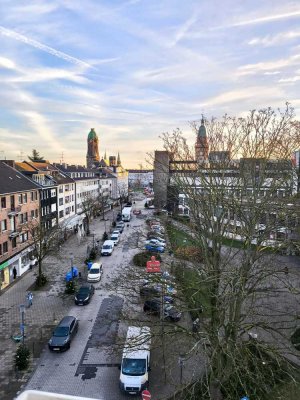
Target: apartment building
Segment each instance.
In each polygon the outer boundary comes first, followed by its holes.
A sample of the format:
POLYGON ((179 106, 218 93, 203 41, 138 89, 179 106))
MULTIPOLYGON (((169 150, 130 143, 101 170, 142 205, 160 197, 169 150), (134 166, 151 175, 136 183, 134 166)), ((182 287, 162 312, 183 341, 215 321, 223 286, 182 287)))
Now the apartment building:
POLYGON ((10 284, 14 279, 14 275, 19 276, 28 270, 32 261, 33 255, 33 248, 31 245, 29 232, 25 225, 35 218, 38 222, 40 218, 39 209, 40 205, 39 186, 25 177, 15 169, 9 165, 14 163, 0 161, 0 257, 0 287, 4 288, 10 284))

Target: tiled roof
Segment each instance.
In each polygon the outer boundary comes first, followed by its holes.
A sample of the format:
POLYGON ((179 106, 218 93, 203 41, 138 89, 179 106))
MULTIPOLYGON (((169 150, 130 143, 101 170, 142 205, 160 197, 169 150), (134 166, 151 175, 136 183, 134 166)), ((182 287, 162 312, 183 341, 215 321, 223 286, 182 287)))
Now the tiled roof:
POLYGON ((15 162, 16 167, 21 171, 35 172, 37 171, 36 168, 33 167, 26 162, 15 162))
POLYGON ((27 163, 33 167, 40 171, 55 171, 58 169, 47 161, 43 162, 35 162, 29 161, 25 163, 27 163))
POLYGON ((15 169, 9 166, 4 162, 0 161, 0 194, 6 194, 19 192, 31 190, 35 189, 39 189, 39 185, 36 184, 15 169))

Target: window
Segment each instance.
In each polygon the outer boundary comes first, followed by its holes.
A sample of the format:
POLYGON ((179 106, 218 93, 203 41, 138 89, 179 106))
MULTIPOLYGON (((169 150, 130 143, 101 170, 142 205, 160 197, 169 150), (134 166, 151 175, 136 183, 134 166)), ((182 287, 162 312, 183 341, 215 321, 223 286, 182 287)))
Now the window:
POLYGON ((74 210, 74 206, 72 206, 72 213, 74 210))
POLYGON ((2 252, 2 244, 0 244, 0 257, 3 253, 2 252))
POLYGON ((1 230, 2 232, 7 230, 7 220, 5 219, 6 220, 2 220, 1 223, 1 230))
POLYGON ((34 192, 31 192, 31 201, 34 201, 34 192))
POLYGON ((4 208, 6 208, 6 197, 1 197, 1 206, 2 210, 4 208))
POLYGON ((18 196, 18 200, 19 204, 23 204, 23 198, 22 194, 19 194, 18 196))
POLYGON ((70 213, 70 207, 66 208, 66 215, 69 215, 70 213))
POLYGON ((28 222, 28 214, 27 211, 24 215, 24 222, 28 222))
POLYGON ((23 243, 27 241, 28 239, 28 233, 26 232, 20 235, 20 243, 23 243))
POLYGON ((60 206, 63 205, 63 198, 60 198, 59 200, 59 204, 60 206))
POLYGON ((35 211, 35 217, 38 218, 39 213, 37 208, 35 211))
POLYGON ((33 219, 35 215, 35 214, 34 210, 31 210, 31 219, 33 219))
POLYGON ((12 238, 11 242, 12 246, 12 248, 16 248, 17 246, 16 237, 12 238))
POLYGON ((59 186, 59 193, 63 193, 63 186, 61 186, 63 185, 59 186))
POLYGON ((65 191, 69 191, 69 185, 65 185, 65 191))
POLYGON ((27 194, 26 192, 23 196, 23 203, 26 204, 27 202, 27 194))
POLYGON ((38 192, 36 190, 35 195, 35 200, 39 199, 38 198, 38 192))
POLYGON ((2 246, 3 246, 3 254, 7 253, 8 251, 8 242, 6 242, 8 241, 4 242, 2 246))
POLYGON ((59 211, 59 218, 62 218, 64 215, 64 211, 62 210, 63 211, 59 211))

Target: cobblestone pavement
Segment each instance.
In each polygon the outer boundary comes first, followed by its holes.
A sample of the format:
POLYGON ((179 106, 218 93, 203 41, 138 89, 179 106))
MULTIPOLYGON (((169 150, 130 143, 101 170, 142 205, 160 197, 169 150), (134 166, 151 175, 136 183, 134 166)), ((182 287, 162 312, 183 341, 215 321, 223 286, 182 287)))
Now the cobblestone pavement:
MULTIPOLYGON (((113 354, 108 351, 120 330, 119 317, 124 299, 105 286, 119 271, 128 265, 137 249, 138 231, 145 226, 144 220, 134 216, 129 228, 126 227, 121 237, 121 241, 111 257, 102 257, 104 272, 101 282, 97 284, 94 297, 90 304, 84 307, 74 306, 73 297, 64 294, 65 285, 64 278, 66 273, 70 268, 70 261, 73 256, 75 266, 81 271, 83 281, 86 273, 83 262, 86 257, 87 245, 92 246, 93 236, 82 238, 80 244, 76 236, 71 237, 61 248, 56 255, 47 257, 44 262, 44 269, 50 281, 45 290, 34 291, 33 305, 26 309, 25 318, 26 342, 33 354, 33 360, 30 371, 23 374, 14 372, 14 356, 17 345, 9 338, 20 331, 20 317, 19 306, 25 302, 26 293, 35 281, 36 270, 31 271, 17 280, 15 284, 3 293, 0 298, 0 337, 1 341, 0 362, 0 400, 12 400, 19 389, 32 389, 77 395, 106 400, 116 400, 128 397, 120 393, 118 388, 119 372, 117 366, 121 359, 120 354, 113 354), (46 345, 53 328, 62 317, 69 314, 79 318, 79 330, 69 351, 58 355, 49 352, 46 345)), ((177 357, 174 353, 176 341, 166 344, 167 368, 163 369, 162 353, 158 347, 152 350, 152 370, 150 374, 150 390, 157 400, 167 398, 179 384, 180 374, 177 357)), ((97 219, 91 222, 91 231, 94 235, 94 240, 101 239, 106 223, 97 219)), ((185 374, 187 379, 193 375, 192 369, 195 362, 199 363, 199 354, 185 363, 185 374)), ((177 342, 177 348, 183 348, 184 344, 177 342)), ((143 216, 151 211, 143 211, 143 216)))

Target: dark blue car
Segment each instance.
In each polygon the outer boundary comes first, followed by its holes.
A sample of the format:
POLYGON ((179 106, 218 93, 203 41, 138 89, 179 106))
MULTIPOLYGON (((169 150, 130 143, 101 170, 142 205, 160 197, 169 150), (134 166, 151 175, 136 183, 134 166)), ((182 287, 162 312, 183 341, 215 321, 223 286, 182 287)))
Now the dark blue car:
POLYGON ((145 247, 145 249, 151 252, 164 253, 165 249, 164 247, 160 246, 156 246, 148 244, 146 244, 145 247))

